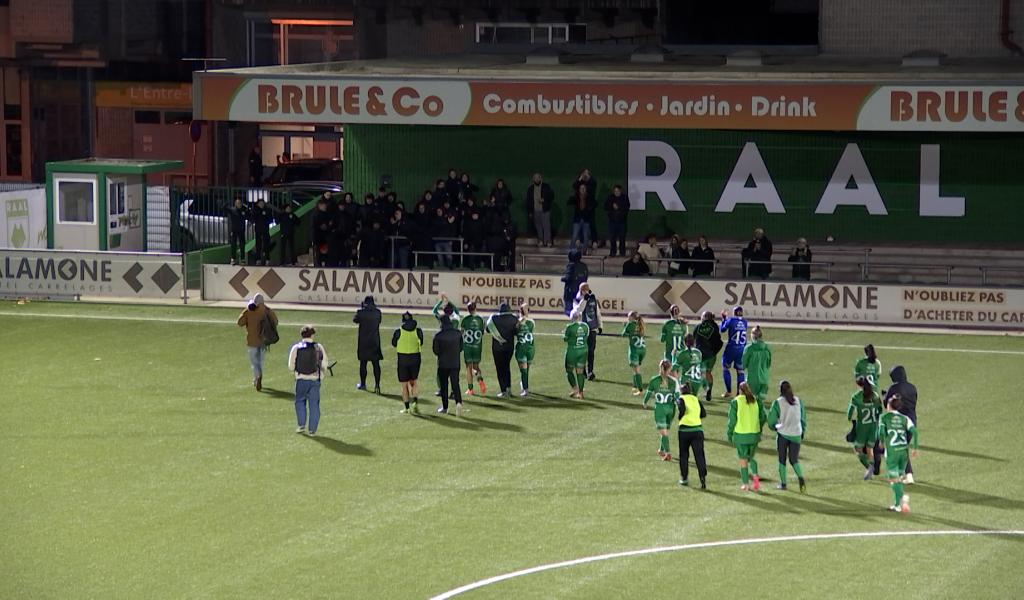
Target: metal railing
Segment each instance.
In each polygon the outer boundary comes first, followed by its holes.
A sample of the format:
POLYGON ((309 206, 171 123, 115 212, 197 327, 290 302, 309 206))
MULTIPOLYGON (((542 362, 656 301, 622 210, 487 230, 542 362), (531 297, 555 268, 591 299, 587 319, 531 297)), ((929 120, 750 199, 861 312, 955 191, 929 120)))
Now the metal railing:
MULTIPOLYGON (((492 253, 467 251, 465 249, 465 239, 461 237, 433 237, 431 240, 432 244, 436 242, 451 242, 458 245, 458 251, 453 248, 451 252, 427 251, 414 251, 410 250, 410 254, 431 254, 441 256, 451 255, 459 257, 459 268, 465 268, 464 256, 481 256, 492 253)), ((388 236, 390 243, 391 251, 389 263, 391 268, 400 268, 396 263, 397 251, 396 241, 400 240, 405 240, 411 243, 410 239, 404 236, 388 236)), ((493 269, 493 260, 492 262, 492 271, 493 269)))
POLYGON ((832 281, 832 268, 835 263, 828 261, 792 262, 786 261, 771 261, 743 260, 745 266, 743 274, 744 278, 748 279, 752 278, 749 274, 748 269, 749 265, 766 265, 790 268, 796 267, 807 266, 809 271, 811 266, 824 266, 826 270, 826 280, 832 281))
MULTIPOLYGON (((716 277, 719 259, 687 259, 681 258, 661 257, 663 258, 649 259, 645 258, 644 260, 649 263, 652 262, 657 263, 656 269, 652 270, 652 274, 658 274, 660 271, 660 266, 663 262, 670 265, 665 271, 667 275, 671 267, 671 263, 711 263, 712 268, 711 277, 716 277)), ((686 276, 690 276, 688 268, 686 276)))
MULTIPOLYGON (((549 259, 554 258, 565 259, 559 255, 539 253, 520 253, 520 257, 521 271, 527 271, 527 258, 534 259, 549 259)), ((580 259, 585 262, 596 262, 600 263, 600 275, 606 275, 606 262, 610 257, 603 255, 585 255, 580 259)))
MULTIPOLYGON (((460 256, 460 268, 464 268, 464 257, 469 256, 473 256, 488 257, 490 264, 490 271, 494 271, 494 264, 495 254, 486 252, 466 252, 462 251, 457 254, 460 256)), ((410 252, 413 256, 413 268, 419 268, 419 255, 430 255, 439 257, 447 255, 455 256, 455 252, 424 251, 417 250, 410 252)))
MULTIPOLYGON (((230 187, 188 188, 170 187, 171 250, 177 252, 187 252, 222 245, 229 243, 230 226, 226 211, 232 206, 236 198, 241 198, 246 207, 253 206, 260 198, 276 212, 283 211, 284 207, 295 200, 291 192, 263 189, 230 187)), ((254 239, 253 226, 247 221, 244 242, 254 239)), ((302 198, 307 202, 311 198, 302 198)))
MULTIPOLYGON (((945 271, 946 285, 951 283, 953 269, 957 267, 953 265, 937 265, 901 263, 871 263, 871 267, 887 269, 894 268, 909 270, 924 271, 945 271)), ((863 281, 869 281, 869 272, 867 264, 861 264, 863 281)))
POLYGON ((995 267, 983 266, 977 268, 980 270, 981 274, 982 285, 988 285, 988 274, 991 272, 998 272, 1018 274, 1024 274, 1024 267, 1017 268, 1011 267, 995 267))

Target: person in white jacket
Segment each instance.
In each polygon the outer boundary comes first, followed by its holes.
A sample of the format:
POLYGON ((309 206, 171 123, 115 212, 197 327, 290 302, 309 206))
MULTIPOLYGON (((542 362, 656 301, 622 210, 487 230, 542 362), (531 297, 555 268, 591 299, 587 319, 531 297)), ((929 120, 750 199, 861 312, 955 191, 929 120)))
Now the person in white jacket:
POLYGON ((790 382, 783 380, 780 385, 780 395, 774 402, 769 412, 767 423, 777 433, 777 443, 780 481, 776 489, 787 490, 787 458, 798 478, 800 493, 806 493, 806 484, 803 474, 802 466, 799 462, 800 447, 806 428, 806 419, 804 406, 800 399, 794 395, 790 382))

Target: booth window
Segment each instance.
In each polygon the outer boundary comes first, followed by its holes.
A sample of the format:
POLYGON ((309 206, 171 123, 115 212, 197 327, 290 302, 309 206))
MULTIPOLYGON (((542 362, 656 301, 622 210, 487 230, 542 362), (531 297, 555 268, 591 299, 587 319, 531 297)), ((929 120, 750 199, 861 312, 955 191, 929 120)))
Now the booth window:
POLYGON ((126 201, 126 183, 122 181, 111 182, 108 201, 109 207, 109 212, 111 216, 127 214, 126 201))
POLYGON ((481 44, 523 44, 544 45, 559 44, 568 42, 577 43, 586 43, 586 24, 554 23, 540 23, 534 24, 518 22, 477 22, 476 27, 476 43, 481 44))
POLYGON ((58 211, 59 221, 63 223, 95 223, 94 204, 94 186, 92 182, 76 181, 57 181, 58 201, 58 211))

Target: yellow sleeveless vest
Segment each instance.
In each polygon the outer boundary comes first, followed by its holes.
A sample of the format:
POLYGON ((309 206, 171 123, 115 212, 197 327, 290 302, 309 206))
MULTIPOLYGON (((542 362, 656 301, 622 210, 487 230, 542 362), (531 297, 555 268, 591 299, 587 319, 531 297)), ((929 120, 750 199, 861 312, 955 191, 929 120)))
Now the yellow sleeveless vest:
POLYGON ((698 427, 702 425, 700 414, 700 407, 698 398, 692 394, 681 395, 681 399, 685 407, 685 412, 679 422, 679 427, 698 427))

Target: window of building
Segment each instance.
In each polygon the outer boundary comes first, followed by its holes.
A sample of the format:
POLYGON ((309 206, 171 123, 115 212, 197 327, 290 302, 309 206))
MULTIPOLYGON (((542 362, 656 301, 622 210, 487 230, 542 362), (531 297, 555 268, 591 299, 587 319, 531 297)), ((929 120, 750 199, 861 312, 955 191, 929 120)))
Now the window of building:
POLYGON ((190 125, 192 121, 192 115, 191 111, 166 111, 164 114, 164 123, 170 125, 190 125))
POLYGON ((161 120, 161 116, 160 111, 154 110, 136 110, 134 113, 134 122, 137 124, 160 124, 161 120))
POLYGON ((22 126, 19 124, 13 124, 9 123, 5 125, 6 174, 9 176, 19 176, 23 175, 22 147, 22 126))
POLYGON ((56 184, 58 196, 58 218, 60 223, 95 223, 95 185, 92 181, 58 180, 56 184))
POLYGON ((248 24, 248 62, 250 66, 263 66, 341 61, 355 58, 354 29, 352 20, 344 19, 273 19, 268 21, 250 20, 248 24))
POLYGON ((476 26, 476 42, 483 44, 523 44, 546 45, 570 42, 577 43, 586 43, 586 24, 557 23, 537 24, 510 22, 478 22, 476 26))
POLYGON ((122 181, 111 181, 109 187, 108 197, 109 213, 112 216, 123 215, 127 214, 126 199, 126 182, 122 181))

